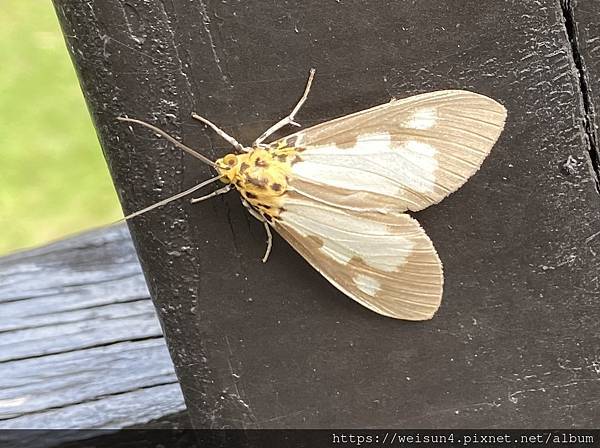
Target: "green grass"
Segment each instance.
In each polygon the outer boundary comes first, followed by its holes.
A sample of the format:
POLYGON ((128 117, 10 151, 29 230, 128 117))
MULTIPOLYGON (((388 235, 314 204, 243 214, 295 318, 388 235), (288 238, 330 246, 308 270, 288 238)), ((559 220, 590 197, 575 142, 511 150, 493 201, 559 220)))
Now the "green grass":
POLYGON ((51 2, 35 0, 2 0, 0 7, 0 151, 0 254, 50 241, 84 229, 112 222, 122 216, 113 187, 60 30, 51 2))

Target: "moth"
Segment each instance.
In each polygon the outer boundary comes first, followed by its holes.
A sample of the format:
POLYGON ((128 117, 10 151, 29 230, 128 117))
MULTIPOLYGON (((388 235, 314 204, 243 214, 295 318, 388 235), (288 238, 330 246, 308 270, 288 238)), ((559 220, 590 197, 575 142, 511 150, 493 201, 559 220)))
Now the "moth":
POLYGON ((264 143, 273 133, 288 125, 300 126, 294 118, 307 99, 316 71, 312 69, 302 96, 290 114, 276 123, 254 141, 251 147, 246 147, 208 120, 193 113, 193 117, 211 128, 237 150, 214 161, 186 146, 157 127, 136 119, 119 117, 123 121, 144 125, 214 168, 218 175, 174 196, 130 215, 128 219, 191 193, 217 180, 224 182, 225 186, 191 202, 197 202, 234 190, 240 194, 242 203, 252 215, 263 223, 267 234, 266 262, 272 246, 271 228, 276 231, 321 274, 343 293, 374 312, 397 319, 424 320, 432 318, 441 303, 443 288, 443 267, 433 244, 419 223, 407 213, 419 211, 439 202, 464 184, 480 167, 503 131, 507 110, 496 101, 480 94, 459 90, 442 90, 399 99, 310 127, 269 143, 264 143))

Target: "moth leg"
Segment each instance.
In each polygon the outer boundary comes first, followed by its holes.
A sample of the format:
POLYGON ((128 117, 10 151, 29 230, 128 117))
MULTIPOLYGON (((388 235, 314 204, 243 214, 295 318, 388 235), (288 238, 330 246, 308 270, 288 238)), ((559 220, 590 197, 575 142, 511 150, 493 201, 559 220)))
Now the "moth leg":
POLYGON ((272 126, 259 137, 255 141, 253 144, 253 147, 259 146, 262 142, 272 134, 278 130, 289 124, 296 126, 301 126, 294 121, 295 116, 306 100, 308 96, 315 73, 315 69, 311 68, 309 76, 304 92, 302 96, 290 114, 272 126))
POLYGON ((204 196, 197 198, 192 198, 190 202, 192 203, 196 203, 201 202, 210 198, 229 192, 232 188, 232 184, 227 184, 227 185, 208 194, 204 196))
POLYGON ((198 120, 212 128, 216 133, 229 143, 236 149, 240 151, 248 152, 248 150, 234 138, 228 134, 206 118, 202 117, 195 113, 192 113, 192 117, 198 120))
POLYGON ((265 217, 250 206, 246 200, 242 199, 242 203, 247 209, 252 216, 263 223, 267 236, 267 245, 265 253, 262 259, 262 263, 266 263, 271 252, 272 246, 272 234, 268 222, 265 217))
POLYGON ((266 263, 271 252, 272 246, 272 240, 273 240, 271 231, 268 222, 264 219, 263 223, 267 236, 267 245, 265 253, 262 259, 262 263, 266 263))

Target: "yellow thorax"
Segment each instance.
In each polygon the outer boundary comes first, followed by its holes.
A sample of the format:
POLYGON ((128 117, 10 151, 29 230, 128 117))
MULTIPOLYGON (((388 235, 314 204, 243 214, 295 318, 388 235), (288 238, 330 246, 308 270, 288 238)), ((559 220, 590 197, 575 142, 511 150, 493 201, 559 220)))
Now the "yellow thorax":
POLYGON ((291 147, 269 149, 259 148, 252 148, 249 152, 240 154, 229 154, 216 161, 219 173, 223 178, 223 182, 233 184, 247 202, 264 214, 271 216, 277 216, 282 206, 283 196, 287 190, 292 164, 297 159, 296 150, 291 147))

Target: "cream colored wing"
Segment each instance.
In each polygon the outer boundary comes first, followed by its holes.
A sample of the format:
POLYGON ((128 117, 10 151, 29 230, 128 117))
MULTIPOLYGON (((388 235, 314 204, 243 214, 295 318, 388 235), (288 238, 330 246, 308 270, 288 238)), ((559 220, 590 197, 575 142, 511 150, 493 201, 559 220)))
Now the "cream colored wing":
POLYGON ((298 150, 298 156, 292 166, 289 189, 317 201, 356 210, 376 210, 386 212, 417 211, 437 203, 464 184, 479 168, 498 138, 504 126, 506 111, 503 106, 488 97, 471 92, 447 90, 423 94, 391 102, 311 127, 273 143, 274 147, 293 146, 298 150))
POLYGON ((439 307, 441 301, 443 285, 442 265, 431 241, 415 219, 406 214, 385 214, 374 212, 355 212, 314 202, 290 192, 286 197, 284 209, 273 223, 273 227, 318 271, 342 292, 366 307, 380 314, 398 319, 417 320, 430 319, 439 307))

